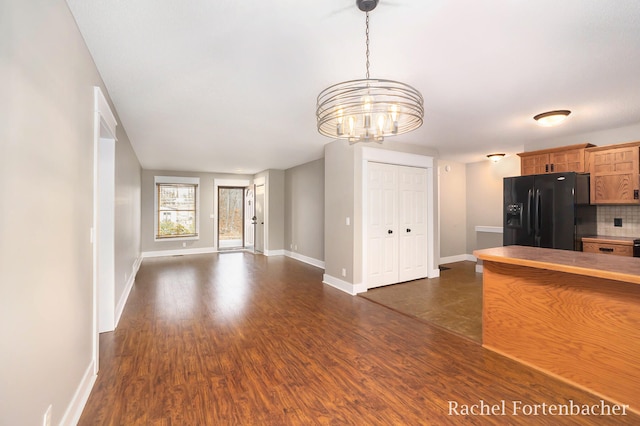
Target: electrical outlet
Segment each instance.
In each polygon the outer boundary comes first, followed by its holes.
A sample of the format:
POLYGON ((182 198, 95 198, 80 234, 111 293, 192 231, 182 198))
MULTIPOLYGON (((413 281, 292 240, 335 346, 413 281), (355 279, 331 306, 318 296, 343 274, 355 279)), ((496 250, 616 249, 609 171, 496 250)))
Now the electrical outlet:
POLYGON ((343 277, 346 277, 346 268, 342 268, 342 269, 341 273, 343 277))
POLYGON ((614 218, 614 227, 622 227, 622 218, 614 218))
POLYGON ((187 245, 186 241, 185 243, 184 241, 182 244, 182 247, 186 247, 187 245))
POLYGON ((52 405, 49 405, 47 409, 44 414, 43 419, 43 426, 51 426, 52 424, 52 405))

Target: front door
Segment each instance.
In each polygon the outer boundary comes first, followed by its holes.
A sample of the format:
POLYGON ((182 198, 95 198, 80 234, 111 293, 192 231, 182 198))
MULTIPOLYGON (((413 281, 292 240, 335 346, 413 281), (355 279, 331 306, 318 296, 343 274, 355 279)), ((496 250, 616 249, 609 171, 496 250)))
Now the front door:
POLYGON ((218 250, 231 249, 244 248, 244 187, 218 187, 218 250))

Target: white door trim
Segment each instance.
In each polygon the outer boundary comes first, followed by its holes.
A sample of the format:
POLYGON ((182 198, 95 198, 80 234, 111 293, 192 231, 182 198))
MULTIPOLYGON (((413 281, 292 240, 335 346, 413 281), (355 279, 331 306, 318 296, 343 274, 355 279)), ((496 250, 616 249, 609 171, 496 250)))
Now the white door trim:
POLYGON ((439 277, 439 270, 435 263, 435 242, 434 233, 436 229, 435 201, 434 174, 434 161, 433 157, 409 153, 369 147, 362 147, 362 174, 361 178, 362 186, 361 190, 362 202, 362 218, 361 222, 362 232, 361 246, 362 250, 361 274, 363 287, 368 288, 367 279, 367 264, 368 260, 367 247, 367 223, 366 219, 367 215, 368 173, 368 162, 375 162, 422 168, 427 169, 427 207, 426 205, 427 219, 426 229, 427 235, 427 278, 439 277))
MULTIPOLYGON (((106 263, 113 266, 115 262, 115 253, 111 253, 111 259, 106 252, 105 257, 99 256, 99 249, 104 240, 100 236, 101 210, 105 210, 102 215, 107 215, 105 221, 113 223, 115 213, 114 208, 115 202, 113 198, 111 207, 102 205, 100 195, 104 191, 101 185, 99 171, 101 162, 100 149, 100 143, 113 144, 115 149, 117 122, 104 95, 99 87, 94 87, 94 104, 93 167, 93 223, 90 231, 92 247, 93 266, 92 287, 93 297, 92 304, 93 350, 92 357, 94 374, 98 374, 99 366, 99 316, 100 302, 99 298, 100 270, 100 264, 106 257, 106 263)), ((110 172, 114 174, 115 166, 115 158, 113 155, 102 167, 111 168, 110 172)), ((107 190, 113 192, 114 187, 107 190)), ((113 247, 113 240, 109 246, 113 247)), ((115 271, 110 271, 112 276, 115 271)), ((115 285, 112 280, 111 286, 115 285)), ((107 266, 103 265, 103 270, 107 266)), ((111 307, 115 310, 115 306, 111 307)))
POLYGON ((251 182, 249 179, 214 179, 214 204, 213 208, 214 232, 214 249, 218 250, 219 247, 218 242, 218 192, 220 186, 225 187, 241 187, 245 188, 250 186, 251 182))
MULTIPOLYGON (((268 185, 265 176, 260 176, 254 180, 254 189, 259 186, 264 186, 263 207, 262 205, 263 213, 263 217, 265 225, 263 228, 263 237, 262 241, 263 247, 263 254, 268 255, 269 251, 268 242, 269 234, 268 230, 269 218, 268 219, 269 209, 267 208, 268 202, 268 185)), ((255 241, 256 235, 254 235, 254 251, 255 249, 255 241)))

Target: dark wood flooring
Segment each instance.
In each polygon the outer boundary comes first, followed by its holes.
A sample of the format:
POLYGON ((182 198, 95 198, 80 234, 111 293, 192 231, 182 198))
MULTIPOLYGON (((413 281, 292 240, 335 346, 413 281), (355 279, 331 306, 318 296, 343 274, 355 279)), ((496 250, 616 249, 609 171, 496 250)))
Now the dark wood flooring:
POLYGON ((322 270, 285 257, 266 257, 243 252, 144 259, 117 330, 100 336, 100 372, 79 424, 86 425, 337 425, 546 424, 640 424, 640 416, 514 416, 510 410, 513 400, 528 404, 600 404, 600 398, 486 350, 474 342, 359 297, 353 297, 321 283, 322 270), (506 403, 506 415, 449 416, 449 405, 480 404, 481 400, 488 404, 506 403))
POLYGON ((441 272, 439 278, 423 279, 372 289, 359 295, 387 307, 452 331, 479 343, 482 341, 482 274, 475 272, 475 262, 464 261, 447 264, 447 268, 441 272))

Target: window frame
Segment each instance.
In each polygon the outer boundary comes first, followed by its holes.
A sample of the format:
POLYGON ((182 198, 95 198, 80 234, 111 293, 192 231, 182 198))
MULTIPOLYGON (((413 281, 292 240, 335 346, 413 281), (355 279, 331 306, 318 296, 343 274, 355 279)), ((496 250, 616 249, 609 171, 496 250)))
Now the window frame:
POLYGON ((153 233, 155 242, 166 241, 178 241, 199 240, 200 210, 200 178, 195 177, 163 176, 154 176, 154 226, 153 233), (159 216, 160 212, 159 205, 159 185, 193 185, 195 188, 195 209, 194 213, 195 227, 195 234, 191 234, 183 236, 159 236, 159 216))

